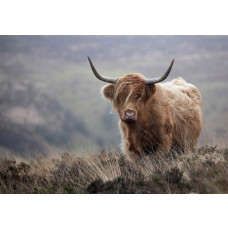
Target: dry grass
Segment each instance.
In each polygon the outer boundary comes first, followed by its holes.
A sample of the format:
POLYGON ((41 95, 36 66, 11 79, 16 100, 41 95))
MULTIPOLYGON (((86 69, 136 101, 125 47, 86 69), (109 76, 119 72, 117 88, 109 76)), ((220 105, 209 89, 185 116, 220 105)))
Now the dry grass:
POLYGON ((103 152, 97 155, 90 155, 82 157, 73 156, 67 153, 63 154, 61 158, 55 159, 47 159, 43 158, 29 161, 30 162, 17 162, 13 160, 3 159, 0 162, 0 193, 228 193, 228 163, 228 149, 218 149, 211 147, 202 147, 193 153, 181 154, 174 154, 166 156, 159 154, 145 157, 137 162, 130 161, 126 156, 118 152, 107 153, 103 152))

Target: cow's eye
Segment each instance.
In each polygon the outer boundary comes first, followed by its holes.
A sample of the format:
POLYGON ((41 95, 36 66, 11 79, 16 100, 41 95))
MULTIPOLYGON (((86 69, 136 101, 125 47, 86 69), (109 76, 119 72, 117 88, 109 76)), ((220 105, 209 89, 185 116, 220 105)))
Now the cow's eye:
POLYGON ((141 96, 141 94, 136 94, 134 97, 135 100, 138 100, 141 96))
POLYGON ((117 103, 120 103, 120 98, 121 97, 117 96, 117 103))

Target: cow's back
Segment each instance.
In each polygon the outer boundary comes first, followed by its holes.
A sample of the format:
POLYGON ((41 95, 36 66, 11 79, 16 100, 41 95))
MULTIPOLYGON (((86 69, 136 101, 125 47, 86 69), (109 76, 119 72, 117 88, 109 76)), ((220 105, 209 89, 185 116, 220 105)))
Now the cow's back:
POLYGON ((195 102, 199 105, 202 106, 202 101, 201 96, 199 91, 195 86, 191 84, 186 82, 185 80, 180 77, 179 78, 172 80, 171 83, 177 87, 181 92, 185 94, 195 102))
POLYGON ((169 101, 168 104, 171 114, 172 112, 172 117, 174 124, 174 131, 173 138, 174 144, 182 143, 185 142, 184 148, 188 147, 193 148, 196 146, 201 130, 202 126, 202 101, 201 96, 199 90, 195 86, 191 84, 186 82, 183 78, 177 78, 170 82, 164 83, 162 85, 165 97, 169 101))

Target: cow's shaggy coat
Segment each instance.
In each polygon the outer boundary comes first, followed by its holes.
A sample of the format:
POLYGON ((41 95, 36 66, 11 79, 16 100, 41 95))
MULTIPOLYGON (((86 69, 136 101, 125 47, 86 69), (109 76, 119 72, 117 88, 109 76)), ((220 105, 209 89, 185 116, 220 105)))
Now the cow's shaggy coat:
POLYGON ((120 118, 119 126, 122 133, 122 146, 124 151, 127 152, 130 157, 135 157, 157 151, 168 153, 173 149, 180 151, 184 151, 195 148, 201 131, 202 123, 202 103, 201 96, 197 88, 193 85, 188 83, 181 78, 175 79, 170 82, 147 85, 145 83, 145 78, 140 74, 128 74, 119 78, 118 77, 114 84, 109 84, 103 88, 103 93, 105 97, 112 101, 114 108, 118 111, 120 118))

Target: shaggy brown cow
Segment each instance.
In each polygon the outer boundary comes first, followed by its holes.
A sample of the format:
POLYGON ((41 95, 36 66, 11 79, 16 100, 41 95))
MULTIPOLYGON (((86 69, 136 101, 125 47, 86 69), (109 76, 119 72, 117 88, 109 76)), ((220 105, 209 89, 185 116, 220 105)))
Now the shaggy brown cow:
POLYGON ((103 76, 98 73, 89 57, 88 58, 93 72, 98 79, 110 83, 103 88, 103 95, 113 103, 114 108, 118 111, 120 119, 119 125, 122 133, 122 144, 123 150, 127 152, 130 157, 134 157, 143 153, 147 154, 158 150, 167 153, 174 149, 178 151, 185 151, 189 149, 193 149, 196 145, 201 131, 202 121, 202 103, 201 96, 197 88, 193 85, 188 83, 182 78, 175 79, 170 82, 155 84, 166 79, 171 70, 174 60, 171 63, 167 71, 162 77, 153 79, 146 79, 143 75, 136 73, 131 73, 115 79, 103 76))

